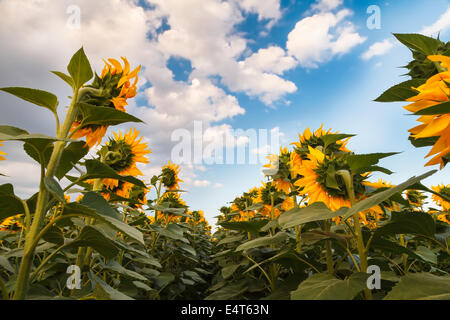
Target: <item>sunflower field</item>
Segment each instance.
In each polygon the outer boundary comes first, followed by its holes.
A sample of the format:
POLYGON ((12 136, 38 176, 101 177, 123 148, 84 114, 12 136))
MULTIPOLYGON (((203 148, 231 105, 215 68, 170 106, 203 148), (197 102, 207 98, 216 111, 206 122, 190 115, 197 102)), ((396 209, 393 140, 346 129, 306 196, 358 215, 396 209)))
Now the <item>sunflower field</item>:
MULTIPOLYGON (((298 139, 269 157, 263 169, 265 181, 219 209, 216 228, 207 222, 201 208, 191 209, 182 198, 183 194, 179 164, 168 161, 154 177, 146 177, 136 165, 151 161, 151 150, 138 131, 132 128, 125 132, 117 130, 109 137, 105 137, 109 127, 142 121, 127 112, 128 101, 136 96, 140 67, 132 68, 128 60, 107 59, 101 74, 94 73, 82 48, 74 54, 65 72, 52 71, 72 89, 71 101, 62 120, 58 114, 58 98, 50 92, 22 87, 7 87, 0 90, 31 103, 54 115, 57 129, 54 136, 31 133, 21 128, 0 124, 0 147, 9 141, 22 141, 24 153, 38 163, 41 169, 40 183, 32 197, 24 200, 16 195, 12 184, 0 184, 0 291, 2 300, 47 299, 92 300, 370 300, 450 299, 450 183, 427 187, 420 181, 434 174, 445 176, 450 157, 450 43, 418 34, 395 34, 396 39, 412 51, 413 60, 406 66, 410 79, 387 90, 377 98, 378 102, 403 102, 406 110, 416 116, 419 125, 410 129, 410 141, 416 148, 429 148, 427 160, 417 166, 418 173, 426 166, 438 165, 439 169, 415 176, 396 186, 384 179, 372 179, 372 173, 392 174, 389 169, 382 166, 383 159, 397 153, 358 154, 346 146, 354 134, 338 132, 324 126, 298 134, 298 139), (63 178, 71 183, 63 185, 63 178)), ((0 161, 8 161, 8 155, 0 150, 0 161)))

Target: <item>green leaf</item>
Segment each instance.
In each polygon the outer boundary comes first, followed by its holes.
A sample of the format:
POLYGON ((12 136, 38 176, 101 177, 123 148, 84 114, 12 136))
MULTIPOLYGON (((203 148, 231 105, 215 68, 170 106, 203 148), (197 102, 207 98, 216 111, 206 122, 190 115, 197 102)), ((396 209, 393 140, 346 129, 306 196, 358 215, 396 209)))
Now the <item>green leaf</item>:
POLYGON ((241 231, 250 232, 251 234, 258 235, 260 230, 264 225, 268 223, 268 220, 255 220, 251 221, 231 222, 223 222, 218 224, 225 228, 231 230, 237 230, 241 231))
POLYGON ((166 286, 175 280, 175 276, 171 273, 166 272, 162 272, 160 275, 153 280, 155 285, 159 288, 162 288, 166 286))
POLYGON ((2 256, 0 256, 0 267, 2 267, 7 271, 13 273, 14 273, 14 269, 6 257, 2 256))
POLYGON ((91 273, 91 277, 93 278, 93 283, 95 283, 95 286, 93 295, 99 300, 134 300, 134 299, 124 294, 110 286, 104 282, 100 278, 96 276, 91 273))
POLYGON ((88 81, 93 77, 93 73, 88 59, 86 56, 83 48, 75 53, 70 62, 67 68, 69 73, 73 79, 74 89, 77 90, 80 88, 88 81))
POLYGON ((440 137, 435 137, 417 138, 419 139, 414 138, 410 135, 408 139, 409 139, 412 145, 417 148, 424 147, 432 146, 436 143, 439 138, 440 137))
POLYGON ((103 210, 101 205, 98 209, 96 204, 89 204, 93 207, 89 207, 81 204, 75 203, 69 203, 64 208, 63 214, 80 214, 86 216, 92 217, 104 222, 108 225, 121 232, 133 239, 144 245, 144 242, 142 233, 136 229, 123 222, 96 210, 103 210))
POLYGON ((450 112, 450 101, 449 101, 427 108, 423 109, 413 114, 415 115, 436 115, 449 114, 450 112))
POLYGON ((56 244, 60 246, 63 244, 64 244, 64 236, 61 230, 58 228, 54 226, 53 226, 43 235, 43 239, 48 242, 51 243, 56 244))
POLYGON ((58 99, 54 94, 44 91, 35 89, 19 87, 8 87, 6 88, 0 88, 0 90, 11 94, 15 96, 24 100, 45 108, 49 109, 52 113, 56 113, 57 108, 58 104, 58 99))
POLYGON ((62 179, 74 166, 79 161, 89 152, 89 146, 85 142, 81 141, 77 141, 70 144, 64 149, 55 175, 58 179, 62 179))
POLYGON ((22 202, 15 196, 13 186, 10 184, 0 185, 0 221, 5 219, 9 217, 24 213, 24 208, 22 202))
POLYGON ((53 178, 49 177, 45 177, 44 179, 44 183, 48 191, 54 195, 57 200, 63 203, 65 203, 64 192, 58 182, 53 178))
POLYGON ((310 222, 319 221, 329 219, 340 216, 345 214, 348 208, 344 207, 335 212, 331 211, 323 202, 317 202, 303 208, 295 208, 288 211, 282 214, 278 219, 281 228, 285 229, 310 222))
POLYGON ((83 198, 80 203, 81 204, 91 208, 95 208, 97 212, 115 219, 122 221, 122 216, 116 211, 118 210, 113 209, 109 204, 102 196, 95 192, 87 192, 83 197, 83 198))
POLYGON ((344 216, 344 220, 348 218, 356 213, 372 208, 377 205, 388 199, 397 193, 401 192, 410 186, 415 184, 437 172, 437 170, 433 170, 418 177, 413 177, 406 181, 394 187, 375 194, 365 199, 358 202, 351 208, 347 210, 344 216))
POLYGON ((109 166, 97 160, 86 160, 85 163, 87 174, 82 177, 82 181, 90 179, 94 179, 99 178, 103 179, 108 178, 123 181, 129 182, 136 185, 141 187, 146 188, 145 184, 140 180, 134 177, 130 176, 122 176, 116 173, 116 171, 109 166))
POLYGON ((437 48, 441 45, 442 41, 420 34, 397 34, 399 33, 393 35, 402 43, 410 49, 414 51, 418 51, 426 55, 433 55, 437 53, 437 48))
POLYGON ((237 247, 236 251, 242 251, 258 247, 264 246, 268 246, 273 244, 277 244, 285 241, 289 238, 288 234, 284 232, 279 232, 273 236, 270 236, 262 237, 248 241, 244 243, 237 247))
POLYGON ((43 151, 51 144, 56 141, 73 141, 75 140, 63 139, 59 139, 40 134, 30 134, 26 131, 15 127, 7 126, 0 126, 0 140, 9 141, 20 141, 28 143, 33 146, 36 150, 43 151))
POLYGON ((324 149, 325 149, 330 145, 344 139, 355 136, 354 134, 328 134, 321 137, 320 138, 324 143, 324 149))
POLYGON ((69 246, 74 247, 91 247, 98 252, 103 256, 109 259, 115 258, 119 252, 113 241, 100 229, 98 227, 91 225, 86 225, 82 230, 80 234, 69 246))
POLYGON ((377 249, 384 253, 386 252, 390 252, 396 254, 405 254, 411 257, 411 258, 420 260, 425 261, 422 257, 416 254, 415 252, 396 243, 382 238, 376 238, 374 237, 371 243, 371 247, 375 249, 377 249))
POLYGON ((360 174, 366 172, 368 167, 374 166, 378 163, 380 159, 394 155, 399 153, 393 152, 389 153, 379 153, 350 155, 346 158, 352 174, 360 174))
POLYGON ((228 236, 221 240, 217 243, 218 247, 220 245, 227 244, 240 241, 243 239, 243 235, 239 235, 235 236, 228 236))
POLYGON ((246 283, 246 281, 242 281, 238 283, 233 285, 229 285, 218 290, 213 293, 204 299, 207 300, 230 300, 235 298, 247 291, 248 287, 246 283))
POLYGON ((410 212, 393 212, 391 216, 391 220, 386 224, 375 231, 375 236, 379 236, 399 234, 410 234, 424 236, 431 238, 433 238, 436 231, 434 219, 428 213, 410 212))
POLYGON ((135 280, 147 281, 147 278, 134 271, 127 269, 120 265, 117 261, 111 260, 105 264, 101 264, 104 269, 113 271, 127 278, 135 280))
POLYGON ((420 256, 424 260, 433 264, 437 264, 437 256, 435 252, 424 246, 418 246, 417 251, 416 249, 416 254, 420 256))
POLYGON ((242 264, 238 264, 236 265, 228 265, 222 268, 221 272, 223 279, 227 279, 230 278, 241 265, 242 264))
POLYGON ((373 101, 380 102, 398 102, 403 101, 417 95, 419 93, 411 87, 417 87, 425 83, 426 79, 416 79, 412 80, 409 80, 396 85, 392 87, 387 90, 381 95, 373 101))
POLYGON ((300 284, 296 291, 291 292, 291 300, 350 300, 354 299, 356 295, 367 287, 366 281, 369 275, 364 273, 355 273, 345 280, 340 280, 328 274, 316 273, 318 274, 314 274, 300 284))
POLYGON ((117 125, 129 122, 142 123, 143 121, 135 117, 128 113, 118 110, 114 108, 106 107, 101 107, 84 103, 78 103, 77 105, 83 114, 83 118, 81 126, 94 125, 117 125))
POLYGON ((410 273, 407 275, 402 277, 399 282, 387 295, 383 300, 450 300, 450 276, 438 276, 428 273, 410 273))
POLYGON ((74 87, 74 83, 72 78, 68 75, 62 72, 56 71, 51 71, 52 73, 56 75, 61 79, 66 82, 69 86, 73 88, 74 87))

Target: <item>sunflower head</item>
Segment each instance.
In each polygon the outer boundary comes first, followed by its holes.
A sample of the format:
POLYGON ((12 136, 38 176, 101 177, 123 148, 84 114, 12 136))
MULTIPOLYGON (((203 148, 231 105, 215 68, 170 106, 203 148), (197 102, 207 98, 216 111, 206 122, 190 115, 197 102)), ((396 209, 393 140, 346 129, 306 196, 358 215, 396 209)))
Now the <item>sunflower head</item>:
MULTIPOLYGON (((123 68, 117 59, 109 59, 105 61, 105 66, 100 77, 96 74, 91 85, 86 86, 79 98, 79 102, 100 107, 107 107, 116 109, 126 113, 125 106, 128 104, 127 99, 135 97, 137 93, 137 89, 136 85, 138 80, 138 74, 140 70, 140 66, 130 72, 130 65, 127 59, 122 57, 124 64, 123 68)), ((71 130, 77 130, 72 137, 75 139, 86 137, 86 143, 91 148, 97 144, 100 144, 103 137, 106 133, 108 126, 104 125, 98 125, 92 124, 81 127, 84 116, 83 112, 80 110, 77 115, 71 130)))
MULTIPOLYGON (((3 160, 7 160, 1 155, 5 155, 7 154, 1 151, 0 152, 0 161, 3 160)), ((0 140, 0 146, 2 146, 2 142, 4 142, 0 140)))
POLYGON ((178 175, 180 171, 180 167, 181 166, 173 164, 170 160, 168 164, 163 166, 162 171, 161 178, 162 183, 167 189, 171 190, 175 190, 179 189, 179 182, 184 182, 180 179, 179 179, 178 175))
MULTIPOLYGON (((316 202, 324 202, 331 210, 335 211, 344 206, 350 207, 350 200, 346 189, 345 182, 342 177, 338 172, 342 170, 351 172, 350 168, 347 162, 347 157, 348 153, 333 154, 327 157, 320 149, 309 148, 308 160, 304 160, 302 166, 299 171, 301 178, 295 182, 295 185, 301 188, 300 194, 306 196, 309 204, 316 202)), ((365 191, 363 183, 367 175, 359 174, 352 174, 355 196, 358 200, 365 191)))
MULTIPOLYGON (((450 211, 450 202, 447 201, 443 198, 437 195, 433 194, 432 193, 432 198, 435 203, 440 206, 441 206, 444 211, 450 211)), ((441 185, 433 186, 432 185, 431 189, 436 192, 444 195, 448 197, 450 197, 450 185, 439 184, 441 185)))
POLYGON ((143 175, 136 167, 136 163, 149 163, 147 156, 152 151, 148 149, 148 144, 142 142, 143 137, 138 138, 139 132, 131 127, 123 136, 119 130, 119 133, 114 133, 114 138, 110 138, 108 142, 97 153, 100 157, 103 163, 107 164, 120 174, 125 175, 143 175))
POLYGON ((15 216, 9 217, 0 222, 0 231, 10 231, 13 233, 22 229, 23 227, 22 219, 22 215, 20 214, 15 216))
POLYGON ((413 190, 407 190, 406 193, 406 197, 410 204, 415 207, 422 207, 426 198, 427 197, 420 192, 421 191, 413 190))
POLYGON ((294 151, 299 155, 301 159, 307 159, 309 152, 309 148, 319 149, 323 153, 327 154, 343 152, 351 152, 346 148, 349 138, 353 135, 349 135, 343 134, 338 136, 337 133, 332 133, 330 129, 326 131, 323 128, 323 123, 322 126, 312 133, 309 127, 302 133, 304 134, 299 134, 299 142, 292 143, 295 147, 294 151), (332 137, 337 137, 333 140, 332 137))
POLYGON ((149 192, 149 188, 145 188, 135 185, 134 184, 130 191, 129 198, 130 199, 137 201, 139 203, 131 203, 129 204, 131 208, 138 209, 136 208, 142 209, 142 206, 147 204, 146 194, 149 192))

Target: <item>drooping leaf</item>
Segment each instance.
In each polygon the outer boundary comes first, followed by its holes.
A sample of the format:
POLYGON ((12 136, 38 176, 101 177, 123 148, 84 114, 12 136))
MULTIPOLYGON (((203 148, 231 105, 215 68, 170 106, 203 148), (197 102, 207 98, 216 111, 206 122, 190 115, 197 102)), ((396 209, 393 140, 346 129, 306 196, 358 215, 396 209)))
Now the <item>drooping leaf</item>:
POLYGON ((83 114, 83 118, 81 126, 94 125, 117 125, 129 122, 141 123, 143 121, 135 117, 128 113, 118 110, 114 108, 96 106, 84 103, 78 103, 77 105, 83 114))
POLYGON ((103 256, 109 259, 115 258, 119 252, 113 241, 109 239, 107 235, 94 225, 86 225, 82 230, 79 236, 72 242, 71 242, 70 246, 75 247, 91 247, 98 252, 103 256))
POLYGON ((450 276, 438 276, 428 273, 409 273, 401 278, 399 282, 387 295, 383 300, 450 300, 450 276))
POLYGON ((348 208, 344 207, 334 212, 329 209, 323 202, 317 202, 303 208, 295 208, 288 211, 282 214, 278 219, 280 226, 285 229, 310 222, 319 221, 329 219, 340 216, 345 214, 348 208))
POLYGON ((56 113, 56 111, 58 104, 58 100, 56 96, 52 93, 41 90, 19 87, 8 87, 6 88, 0 88, 0 90, 11 94, 24 100, 32 103, 39 106, 49 109, 52 113, 56 113))
POLYGON ((237 247, 236 251, 242 251, 247 250, 258 247, 265 246, 274 245, 283 242, 289 238, 288 234, 284 232, 279 232, 273 236, 270 236, 262 237, 248 241, 244 243, 237 247))
POLYGON ((258 235, 261 228, 268 223, 268 220, 254 220, 252 221, 228 222, 226 222, 218 223, 223 227, 230 230, 237 230, 242 231, 249 232, 252 234, 258 235))
POLYGON ((95 179, 99 178, 103 179, 107 178, 114 179, 131 183, 141 187, 146 188, 145 184, 140 180, 132 176, 122 176, 116 173, 116 171, 109 166, 97 160, 85 160, 85 164, 87 172, 83 177, 83 181, 90 179, 95 179))
POLYGON ((391 216, 391 220, 386 224, 375 231, 375 236, 379 236, 399 234, 410 234, 424 236, 431 238, 433 238, 436 231, 434 219, 428 213, 412 212, 393 212, 391 216))
POLYGON ((369 275, 364 273, 353 273, 348 279, 340 280, 328 274, 316 273, 318 274, 314 274, 300 284, 296 291, 291 292, 291 300, 351 300, 355 298, 358 293, 367 288, 366 282, 369 275))
POLYGON ((54 195, 57 200, 64 203, 65 202, 64 193, 64 192, 58 182, 53 178, 49 177, 45 177, 44 179, 44 183, 48 191, 54 195))
POLYGON ((432 170, 427 173, 422 175, 418 177, 413 177, 402 183, 396 186, 383 191, 373 195, 363 200, 357 202, 353 207, 349 209, 345 212, 344 219, 346 219, 355 214, 374 207, 379 204, 388 199, 395 194, 401 192, 410 186, 415 184, 437 172, 437 170, 432 170))

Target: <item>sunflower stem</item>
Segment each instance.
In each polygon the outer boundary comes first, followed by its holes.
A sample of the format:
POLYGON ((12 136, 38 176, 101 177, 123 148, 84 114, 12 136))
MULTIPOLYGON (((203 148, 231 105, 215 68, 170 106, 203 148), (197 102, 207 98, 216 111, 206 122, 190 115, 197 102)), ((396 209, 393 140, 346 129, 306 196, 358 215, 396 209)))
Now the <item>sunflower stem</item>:
MULTIPOLYGON (((367 260, 367 254, 363 239, 361 226, 359 216, 359 211, 353 215, 355 232, 357 239, 357 246, 358 252, 360 259, 360 268, 361 272, 367 272, 368 263, 367 260)), ((353 181, 353 178, 351 174, 348 170, 340 170, 335 172, 342 177, 344 181, 349 199, 352 207, 356 204, 353 181)), ((366 299, 371 300, 372 298, 371 292, 367 287, 365 290, 365 295, 366 299)))
MULTIPOLYGON (((45 175, 42 169, 40 182, 39 193, 37 201, 35 214, 30 228, 25 237, 24 254, 20 266, 13 299, 16 300, 21 300, 25 299, 26 292, 29 280, 31 270, 31 266, 34 256, 35 247, 33 244, 41 229, 45 217, 49 194, 45 186, 44 181, 45 177, 52 177, 54 176, 60 160, 63 151, 67 141, 56 141, 54 148, 49 161, 45 175)), ((76 106, 80 93, 84 89, 76 89, 74 93, 72 100, 63 125, 57 134, 57 139, 66 139, 68 134, 77 114, 77 110, 76 106)))

